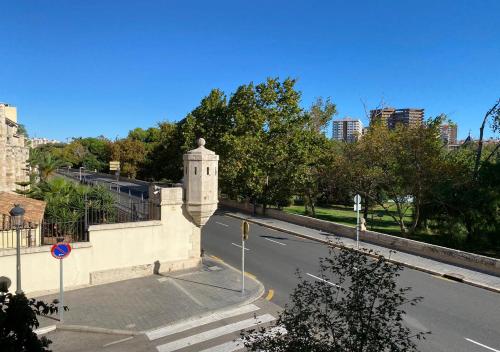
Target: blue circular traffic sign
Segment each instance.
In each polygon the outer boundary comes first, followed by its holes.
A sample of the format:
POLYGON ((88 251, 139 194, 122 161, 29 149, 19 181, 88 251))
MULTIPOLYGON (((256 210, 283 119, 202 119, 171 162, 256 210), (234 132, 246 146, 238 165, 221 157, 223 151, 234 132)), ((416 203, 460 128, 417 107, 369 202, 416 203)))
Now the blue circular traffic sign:
POLYGON ((71 247, 69 244, 65 243, 57 243, 59 244, 54 244, 51 248, 51 253, 54 258, 58 259, 62 259, 68 256, 71 251, 71 247))

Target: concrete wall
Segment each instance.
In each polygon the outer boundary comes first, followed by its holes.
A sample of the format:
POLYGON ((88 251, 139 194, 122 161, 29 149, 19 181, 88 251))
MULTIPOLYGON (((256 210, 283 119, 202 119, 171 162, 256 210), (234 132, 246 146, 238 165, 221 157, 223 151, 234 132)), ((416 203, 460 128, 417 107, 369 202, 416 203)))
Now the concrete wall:
MULTIPOLYGON (((388 248, 421 256, 450 264, 457 265, 495 275, 500 277, 500 260, 484 256, 430 244, 372 231, 364 231, 360 233, 360 240, 388 248)), ((282 211, 274 209, 267 209, 266 216, 299 225, 320 230, 344 237, 353 238, 357 237, 355 227, 348 226, 300 215, 286 213, 282 211)), ((253 205, 246 203, 241 203, 230 200, 220 200, 219 205, 239 210, 246 213, 253 213, 253 205)), ((257 213, 262 215, 262 208, 257 206, 257 213)))
MULTIPOLYGON (((97 284, 152 274, 155 270, 163 272, 194 267, 200 263, 200 228, 194 224, 182 201, 182 188, 161 188, 161 221, 150 221, 131 223, 96 225, 89 227, 89 243, 71 243, 73 250, 64 261, 65 288, 76 288, 92 284, 97 284)), ((50 255, 50 246, 21 248, 22 287, 25 292, 32 295, 41 294, 57 290, 59 286, 59 261, 50 255)), ((11 291, 15 290, 16 249, 0 249, 0 276, 7 276, 12 282, 11 291)))

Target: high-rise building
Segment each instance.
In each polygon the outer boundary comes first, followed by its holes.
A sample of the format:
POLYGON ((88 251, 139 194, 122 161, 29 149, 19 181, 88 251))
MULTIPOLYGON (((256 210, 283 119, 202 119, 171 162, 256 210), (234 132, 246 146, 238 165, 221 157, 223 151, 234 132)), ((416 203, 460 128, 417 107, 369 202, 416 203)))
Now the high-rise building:
POLYGON ((17 189, 16 182, 25 182, 29 180, 27 169, 27 160, 29 156, 29 149, 25 144, 25 136, 18 133, 17 112, 17 108, 4 103, 0 103, 0 191, 13 191, 17 189))
POLYGON ((419 126, 422 124, 424 116, 424 109, 407 108, 401 109, 397 109, 389 107, 387 108, 371 110, 370 113, 370 124, 377 122, 381 122, 383 126, 387 126, 390 129, 394 129, 398 124, 402 124, 406 126, 413 127, 419 126))
POLYGON ((445 124, 440 126, 440 130, 441 138, 445 144, 450 145, 456 145, 457 143, 457 132, 458 128, 456 124, 445 124))
POLYGON ((339 120, 333 120, 333 128, 332 139, 337 140, 348 142, 352 142, 356 141, 360 136, 361 138, 363 128, 362 123, 359 119, 355 119, 347 117, 339 120))
POLYGON ((57 140, 53 139, 41 138, 31 138, 30 140, 32 149, 42 145, 51 144, 60 144, 61 142, 57 140))

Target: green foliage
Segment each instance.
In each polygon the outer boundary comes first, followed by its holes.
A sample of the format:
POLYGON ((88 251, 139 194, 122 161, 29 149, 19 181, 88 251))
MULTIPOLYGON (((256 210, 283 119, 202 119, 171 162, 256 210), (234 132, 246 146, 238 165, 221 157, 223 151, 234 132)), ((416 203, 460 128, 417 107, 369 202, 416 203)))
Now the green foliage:
MULTIPOLYGON (((42 301, 34 299, 29 299, 23 294, 14 294, 0 292, 0 350, 4 352, 12 352, 25 351, 36 352, 51 351, 47 348, 52 342, 45 337, 39 338, 33 330, 39 327, 37 316, 41 314, 46 315, 51 315, 58 312, 58 308, 54 302, 49 304, 42 301)), ((65 306, 64 310, 69 310, 65 306)))
POLYGON ((424 338, 430 332, 413 332, 404 324, 405 306, 414 305, 421 301, 422 297, 408 298, 411 288, 397 286, 397 279, 403 267, 398 264, 389 263, 383 256, 376 256, 374 260, 361 251, 342 249, 338 251, 330 250, 330 257, 320 258, 320 280, 312 281, 304 280, 300 272, 297 272, 299 283, 290 296, 290 301, 279 315, 277 321, 269 327, 242 333, 247 348, 252 351, 290 352, 295 351, 392 351, 417 351, 416 341, 424 338))

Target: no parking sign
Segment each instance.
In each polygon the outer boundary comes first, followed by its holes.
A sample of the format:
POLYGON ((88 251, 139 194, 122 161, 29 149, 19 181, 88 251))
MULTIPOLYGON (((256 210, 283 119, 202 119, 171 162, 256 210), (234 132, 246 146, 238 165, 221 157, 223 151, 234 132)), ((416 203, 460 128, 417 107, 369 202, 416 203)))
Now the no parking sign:
POLYGON ((51 248, 51 253, 54 258, 59 259, 63 259, 69 255, 71 251, 71 247, 69 244, 65 243, 57 243, 59 244, 54 244, 51 248))

